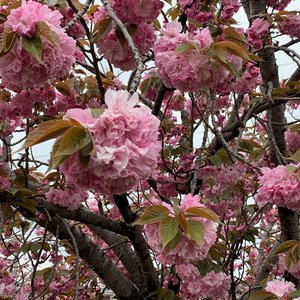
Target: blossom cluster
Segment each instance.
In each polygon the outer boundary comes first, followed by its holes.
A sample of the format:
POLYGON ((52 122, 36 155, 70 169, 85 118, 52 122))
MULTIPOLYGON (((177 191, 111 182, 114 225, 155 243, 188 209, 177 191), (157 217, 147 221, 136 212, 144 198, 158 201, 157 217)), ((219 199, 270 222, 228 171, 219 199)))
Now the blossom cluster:
POLYGON ((296 173, 289 173, 288 167, 280 165, 272 169, 267 167, 261 168, 262 174, 259 179, 259 184, 261 185, 256 196, 256 201, 258 205, 262 206, 268 203, 286 207, 293 210, 300 210, 299 199, 300 185, 300 181, 296 173))
POLYGON ((277 26, 279 31, 283 34, 290 36, 292 38, 300 38, 300 15, 290 14, 285 17, 284 17, 283 21, 280 22, 279 21, 277 26))
POLYGON ((277 10, 284 10, 286 7, 291 1, 292 0, 267 0, 266 3, 268 6, 273 8, 277 10))
POLYGON ((76 120, 88 129, 93 136, 94 146, 87 168, 83 168, 80 163, 79 152, 71 156, 61 166, 61 170, 64 174, 67 182, 70 186, 78 186, 93 189, 100 193, 109 195, 114 193, 117 194, 126 192, 137 185, 139 180, 148 178, 156 164, 161 145, 158 139, 158 134, 159 120, 151 114, 148 108, 144 107, 136 107, 138 100, 137 94, 128 99, 128 93, 124 91, 118 91, 108 90, 105 95, 105 100, 107 107, 102 115, 98 118, 93 117, 90 110, 74 109, 67 111, 65 117, 76 120))
POLYGON ((7 32, 12 32, 16 34, 16 40, 9 51, 0 57, 0 73, 2 78, 2 82, 6 87, 14 90, 18 90, 33 87, 39 87, 45 85, 49 79, 51 81, 66 75, 74 62, 74 54, 76 49, 74 40, 66 34, 60 26, 60 20, 63 16, 56 10, 52 11, 47 5, 43 5, 33 0, 28 2, 23 2, 22 6, 12 10, 3 26, 3 30, 7 32), (49 28, 45 31, 51 30, 51 34, 59 39, 56 44, 47 37, 39 32, 37 27, 39 22, 43 22, 49 28), (33 54, 28 51, 28 47, 24 48, 24 40, 34 45, 37 49, 41 47, 41 62, 33 54))
POLYGON ((213 42, 210 32, 208 28, 198 30, 191 35, 187 33, 181 33, 181 24, 177 22, 172 22, 165 25, 161 32, 163 36, 157 41, 154 48, 155 56, 155 63, 158 68, 157 71, 158 75, 167 87, 174 87, 181 91, 196 91, 202 88, 211 87, 222 82, 229 72, 224 68, 212 60, 209 56, 204 53, 204 49, 210 46, 213 42), (180 46, 188 48, 182 51, 178 48, 180 46))
POLYGON ((256 18, 251 25, 247 30, 248 40, 255 50, 259 50, 263 48, 264 41, 265 41, 268 35, 269 31, 269 27, 270 25, 268 21, 261 18, 256 18))
POLYGON ((70 210, 76 209, 80 204, 82 202, 86 201, 88 197, 88 193, 84 191, 80 190, 78 190, 74 187, 70 188, 66 187, 64 190, 53 188, 55 187, 50 187, 48 192, 46 193, 45 194, 47 201, 52 202, 52 203, 60 206, 65 207, 70 210))
MULTIPOLYGON (((204 259, 207 255, 210 248, 216 240, 216 228, 215 224, 211 221, 207 219, 200 218, 194 219, 204 224, 204 240, 202 246, 197 245, 195 241, 191 240, 187 235, 183 234, 179 243, 171 250, 167 253, 164 253, 161 240, 159 234, 159 222, 152 224, 148 224, 144 226, 146 238, 148 242, 151 247, 157 254, 157 258, 160 263, 167 265, 178 264, 182 264, 199 260, 204 259)), ((197 196, 192 196, 191 194, 187 194, 183 199, 180 204, 179 208, 181 212, 185 212, 189 208, 194 207, 205 206, 199 203, 200 198, 197 196)), ((170 211, 170 213, 174 213, 174 211, 170 204, 162 203, 159 199, 154 199, 150 202, 156 204, 161 204, 167 207, 170 211)))
POLYGON ((235 13, 237 13, 240 7, 239 1, 237 0, 221 0, 221 3, 223 7, 221 15, 222 19, 225 21, 229 20, 235 13))
POLYGON ((180 292, 184 299, 194 300, 203 299, 209 298, 217 300, 223 300, 228 299, 229 296, 227 292, 229 288, 230 284, 230 277, 221 272, 217 273, 215 271, 211 271, 206 274, 202 277, 199 271, 195 265, 191 264, 182 264, 176 266, 176 270, 178 275, 181 280, 181 288, 180 292))
POLYGON ((209 6, 206 1, 205 2, 204 0, 202 4, 201 1, 186 0, 179 0, 179 3, 181 8, 186 15, 190 18, 195 20, 200 23, 204 23, 212 19, 213 17, 213 13, 215 10, 215 6, 211 4, 209 6))
MULTIPOLYGON (((143 54, 147 53, 154 44, 156 38, 155 35, 155 31, 153 26, 150 22, 157 18, 159 12, 163 6, 163 4, 160 0, 150 1, 126 0, 128 1, 113 0, 111 5, 116 14, 127 27, 132 29, 133 33, 131 33, 134 44, 142 55, 143 54)), ((99 53, 101 54, 116 67, 126 71, 134 69, 136 65, 133 55, 128 43, 122 35, 123 35, 116 26, 113 26, 109 33, 101 37, 97 42, 99 53)), ((96 23, 108 18, 108 15, 103 7, 94 14, 93 22, 96 23)))

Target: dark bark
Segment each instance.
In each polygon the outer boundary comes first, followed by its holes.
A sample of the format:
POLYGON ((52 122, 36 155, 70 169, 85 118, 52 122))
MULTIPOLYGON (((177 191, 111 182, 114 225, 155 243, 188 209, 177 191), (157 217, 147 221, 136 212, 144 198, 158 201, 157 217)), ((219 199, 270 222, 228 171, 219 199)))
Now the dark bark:
MULTIPOLYGON (((71 232, 75 239, 80 256, 91 268, 105 283, 117 296, 121 300, 130 300, 135 299, 140 300, 144 299, 140 294, 137 288, 127 277, 122 274, 108 257, 104 254, 102 250, 74 225, 66 222, 63 222, 56 217, 51 217, 51 222, 47 222, 47 230, 54 235, 56 234, 57 226, 59 226, 59 239, 65 239, 70 240, 70 235, 66 227, 67 224, 71 232)), ((45 227, 45 222, 40 220, 39 225, 45 227)))
POLYGON ((132 281, 136 285, 144 296, 147 292, 147 288, 145 284, 145 280, 141 269, 139 265, 139 261, 135 253, 132 249, 129 240, 120 235, 119 235, 107 230, 99 228, 100 227, 89 226, 94 233, 105 242, 110 246, 116 255, 120 260, 128 272, 132 281))
MULTIPOLYGON (((127 231, 127 236, 130 240, 135 250, 139 260, 140 266, 147 283, 147 287, 149 292, 155 291, 159 286, 158 275, 154 267, 149 251, 149 247, 142 233, 142 230, 140 226, 133 226, 127 231)), ((136 215, 132 211, 128 202, 126 195, 114 195, 115 202, 118 207, 121 214, 126 223, 131 223, 135 221, 136 215)))

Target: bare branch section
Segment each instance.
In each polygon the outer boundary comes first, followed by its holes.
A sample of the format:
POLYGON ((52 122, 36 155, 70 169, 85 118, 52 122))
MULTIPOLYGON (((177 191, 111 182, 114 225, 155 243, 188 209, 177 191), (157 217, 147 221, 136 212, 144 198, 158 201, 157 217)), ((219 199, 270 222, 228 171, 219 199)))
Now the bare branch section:
POLYGON ((47 229, 53 234, 55 234, 57 226, 59 226, 59 239, 65 239, 70 240, 70 231, 77 245, 80 257, 95 271, 100 278, 102 278, 106 285, 117 295, 119 299, 124 300, 141 299, 139 292, 135 285, 125 276, 121 273, 108 257, 104 254, 102 250, 74 225, 66 222, 62 223, 62 221, 56 217, 53 217, 49 223, 47 229), (69 228, 68 230, 66 227, 67 225, 69 228))
POLYGON ((64 28, 65 31, 67 31, 80 20, 83 16, 88 10, 90 6, 93 1, 94 0, 87 0, 81 11, 77 12, 77 13, 67 24, 64 28))
MULTIPOLYGON (((159 283, 157 274, 150 256, 148 244, 143 236, 141 228, 138 226, 134 226, 128 233, 128 237, 131 241, 134 248, 139 259, 140 265, 143 272, 144 278, 146 279, 147 285, 149 292, 155 291, 158 287, 159 283)), ((131 210, 126 195, 115 195, 114 198, 115 202, 119 209, 121 214, 124 219, 126 223, 132 223, 135 219, 135 214, 131 210)))
POLYGON ((116 24, 122 32, 125 38, 128 43, 128 45, 132 52, 133 56, 134 59, 137 65, 137 68, 134 76, 129 90, 130 94, 133 94, 137 89, 139 85, 141 80, 141 76, 144 68, 144 65, 139 52, 134 43, 132 38, 128 32, 127 28, 125 26, 122 22, 116 15, 110 5, 109 1, 105 0, 101 0, 108 14, 111 18, 116 24))

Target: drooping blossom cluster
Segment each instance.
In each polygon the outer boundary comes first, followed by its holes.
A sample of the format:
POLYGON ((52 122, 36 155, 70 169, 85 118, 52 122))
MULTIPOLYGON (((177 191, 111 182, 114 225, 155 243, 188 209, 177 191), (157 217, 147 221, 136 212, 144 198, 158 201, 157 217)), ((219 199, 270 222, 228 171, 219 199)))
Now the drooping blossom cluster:
POLYGON ((284 10, 286 7, 291 1, 292 0, 267 0, 266 2, 267 6, 271 7, 277 10, 284 10))
POLYGON ((235 13, 237 13, 240 7, 239 1, 237 0, 221 0, 221 3, 223 7, 221 14, 222 19, 225 21, 229 20, 235 13))
POLYGON ((292 153, 300 149, 300 135, 296 132, 292 132, 294 131, 287 130, 285 133, 285 138, 287 145, 288 150, 292 153))
POLYGON ((87 128, 93 136, 94 146, 87 168, 83 168, 80 163, 78 153, 72 156, 61 165, 61 170, 64 174, 68 184, 92 189, 100 193, 109 195, 112 194, 124 193, 137 185, 139 180, 148 178, 156 165, 157 160, 161 145, 158 139, 158 134, 159 120, 151 114, 148 108, 144 107, 136 107, 139 96, 135 95, 128 99, 128 92, 108 90, 105 95, 105 100, 107 107, 102 115, 98 118, 94 118, 91 114, 90 110, 74 109, 67 111, 66 118, 74 119, 87 128))
POLYGON ((255 50, 259 50, 262 49, 267 37, 268 37, 270 25, 268 21, 261 18, 256 18, 251 25, 247 30, 247 32, 248 40, 255 50))
MULTIPOLYGON (((67 32, 69 36, 71 36, 77 39, 80 38, 84 37, 86 33, 85 30, 83 26, 80 22, 76 22, 67 32)), ((63 18, 61 22, 61 26, 63 27, 67 25, 70 20, 72 20, 76 14, 72 8, 71 7, 61 8, 60 13, 62 14, 63 18)), ((87 18, 85 18, 85 21, 87 21, 87 18)))
POLYGON ((52 203, 60 206, 65 207, 70 210, 76 209, 80 204, 82 202, 86 201, 88 197, 88 193, 84 191, 74 189, 74 187, 71 188, 67 187, 64 189, 57 189, 53 187, 50 187, 48 192, 46 193, 45 194, 47 201, 52 202, 52 203))
MULTIPOLYGON (((116 26, 114 26, 108 34, 102 36, 97 42, 98 49, 100 54, 102 55, 111 63, 116 67, 127 71, 135 68, 136 64, 131 50, 127 42, 124 37, 122 38, 122 34, 116 26)), ((125 23, 126 25, 131 26, 132 30, 133 30, 132 37, 134 44, 141 54, 146 54, 153 45, 156 39, 155 35, 155 31, 153 25, 145 22, 138 23, 125 23)), ((102 8, 95 13, 93 18, 94 23, 100 22, 104 19, 108 18, 106 11, 102 8)), ((137 11, 141 13, 140 17, 143 18, 142 9, 137 11)), ((132 13, 131 8, 130 6, 130 13, 132 13)), ((149 0, 149 4, 153 3, 149 0)), ((133 2, 139 2, 138 0, 133 2)), ((123 13, 127 16, 125 12, 123 13)))
POLYGON ((272 169, 267 167, 261 168, 262 174, 259 179, 260 187, 256 196, 256 201, 259 206, 262 206, 266 204, 274 204, 279 206, 283 206, 293 210, 300 210, 300 181, 297 175, 293 172, 289 173, 288 167, 280 165, 272 169))
POLYGON ((39 87, 45 85, 49 79, 51 81, 66 75, 75 61, 73 56, 75 52, 75 41, 64 32, 60 25, 60 20, 63 16, 56 10, 52 11, 47 5, 43 5, 37 2, 31 1, 27 2, 23 2, 22 6, 11 11, 4 25, 4 30, 15 32, 17 37, 15 42, 10 51, 0 57, 0 72, 2 79, 2 83, 7 87, 14 90, 18 90, 33 87, 39 87), (42 46, 41 62, 24 48, 22 42, 23 39, 36 39, 39 37, 41 40, 42 46), (43 34, 38 34, 37 27, 39 22, 44 22, 59 40, 59 46, 52 43, 43 34))
POLYGON ((251 63, 247 63, 245 69, 245 70, 242 76, 237 78, 235 82, 232 85, 233 90, 238 93, 242 94, 246 94, 249 93, 255 89, 258 85, 262 83, 262 79, 261 77, 259 68, 255 66, 255 65, 251 63))
POLYGON ((218 167, 214 166, 206 166, 201 168, 198 177, 203 181, 201 187, 200 193, 204 196, 203 200, 209 208, 213 209, 216 213, 224 217, 229 218, 236 214, 238 208, 242 207, 243 203, 243 194, 239 192, 239 189, 234 189, 233 187, 238 185, 239 181, 245 173, 245 169, 238 166, 230 167, 222 166, 218 167))
POLYGON ((150 22, 154 20, 158 17, 160 10, 163 8, 164 4, 161 0, 154 0, 150 1, 146 0, 113 0, 111 4, 112 7, 117 16, 125 23, 130 24, 139 24, 143 22, 150 22))
POLYGON ((212 19, 213 17, 213 13, 215 10, 215 6, 211 3, 208 5, 207 1, 181 0, 179 0, 179 3, 182 10, 186 15, 188 17, 195 20, 200 23, 204 23, 212 19))
POLYGON ((157 71, 158 75, 167 87, 174 87, 181 91, 196 91, 202 88, 211 87, 221 82, 228 75, 228 71, 219 64, 211 60, 209 56, 204 53, 203 49, 210 46, 213 42, 209 29, 207 28, 201 30, 197 30, 192 36, 187 33, 181 33, 181 24, 177 22, 172 22, 165 25, 161 32, 163 36, 157 41, 154 48, 155 56, 155 63, 158 68, 157 71), (180 47, 187 47, 187 49, 182 50, 181 52, 180 47))
POLYGON ((282 279, 283 280, 273 280, 268 282, 266 288, 264 289, 268 292, 272 293, 277 296, 280 297, 286 296, 290 293, 296 290, 295 285, 291 282, 286 281, 282 279))
POLYGON ((279 31, 283 34, 290 36, 292 38, 300 38, 300 15, 290 14, 285 17, 284 17, 283 21, 280 22, 279 21, 277 26, 279 31))
MULTIPOLYGON (((151 247, 157 254, 157 258, 159 262, 166 265, 181 264, 187 263, 202 259, 206 257, 210 248, 216 240, 216 228, 215 224, 211 221, 207 219, 199 218, 194 219, 204 224, 204 240, 202 246, 197 245, 195 241, 191 240, 188 236, 183 233, 180 242, 171 250, 167 253, 164 253, 161 240, 159 234, 159 222, 157 223, 145 225, 144 227, 146 238, 148 242, 151 247)), ((181 212, 186 211, 189 207, 204 206, 204 205, 199 203, 200 199, 198 196, 192 196, 191 194, 187 194, 183 199, 180 204, 179 208, 181 212)), ((153 199, 150 203, 157 204, 161 204, 165 206, 173 213, 174 211, 170 204, 162 203, 157 199, 153 199)))
POLYGON ((181 280, 181 286, 180 293, 185 299, 194 300, 210 298, 216 300, 224 300, 228 299, 228 290, 230 286, 230 277, 221 272, 217 273, 215 271, 211 271, 202 277, 199 272, 196 266, 192 264, 181 264, 176 266, 176 271, 178 275, 181 280))

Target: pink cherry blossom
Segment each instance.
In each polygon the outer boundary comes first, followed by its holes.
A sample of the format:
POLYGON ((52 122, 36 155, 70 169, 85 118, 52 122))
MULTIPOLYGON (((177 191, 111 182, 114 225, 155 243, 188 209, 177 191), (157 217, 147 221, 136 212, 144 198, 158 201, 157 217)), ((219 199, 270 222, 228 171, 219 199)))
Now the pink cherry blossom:
POLYGON ((0 58, 0 72, 3 84, 10 89, 17 90, 33 87, 40 87, 46 84, 48 80, 52 81, 65 75, 70 69, 75 60, 73 56, 75 52, 75 41, 66 34, 60 26, 61 14, 57 11, 50 10, 47 5, 43 5, 37 2, 29 1, 28 3, 24 2, 22 7, 13 10, 4 24, 4 29, 13 31, 17 33, 16 41, 11 50, 0 58), (41 36, 42 45, 41 62, 24 48, 21 41, 24 37, 31 38, 37 32, 36 25, 40 21, 45 22, 49 27, 58 37, 60 42, 60 46, 51 44, 45 37, 41 36))
POLYGON ((295 285, 291 282, 286 282, 286 281, 282 279, 283 280, 274 280, 270 281, 267 283, 267 287, 264 289, 268 292, 272 293, 277 296, 280 297, 286 296, 288 294, 296 290, 295 287, 295 285))
POLYGON ((295 210, 300 210, 299 202, 300 182, 298 176, 294 173, 290 174, 286 166, 280 165, 272 169, 267 167, 260 168, 263 174, 259 179, 260 187, 256 196, 256 202, 261 206, 262 206, 268 203, 286 207, 295 210))
POLYGON ((125 192, 137 185, 139 180, 144 179, 149 177, 153 168, 155 167, 161 145, 157 138, 158 132, 159 120, 154 117, 146 107, 135 107, 138 101, 137 94, 128 99, 128 92, 108 90, 105 96, 105 101, 108 107, 98 119, 92 118, 89 110, 73 109, 67 112, 66 116, 79 122, 90 130, 94 140, 95 145, 87 168, 83 169, 80 164, 78 154, 71 156, 67 161, 62 164, 61 169, 65 175, 67 182, 77 185, 87 187, 104 194, 120 193, 125 192))

